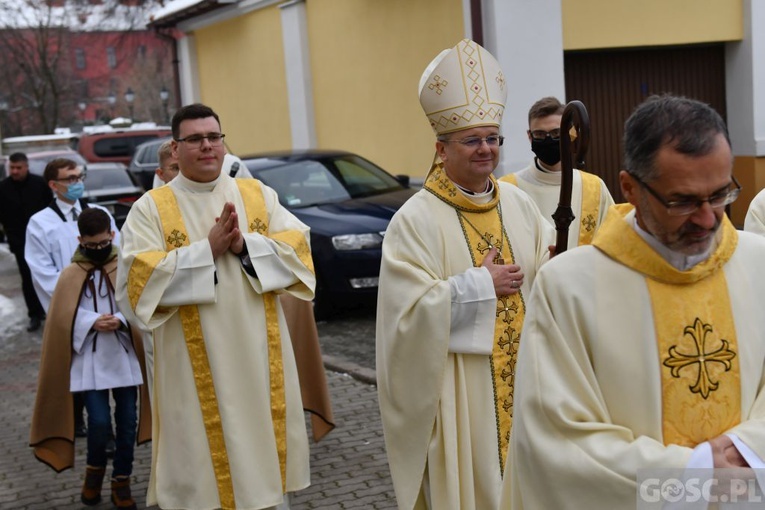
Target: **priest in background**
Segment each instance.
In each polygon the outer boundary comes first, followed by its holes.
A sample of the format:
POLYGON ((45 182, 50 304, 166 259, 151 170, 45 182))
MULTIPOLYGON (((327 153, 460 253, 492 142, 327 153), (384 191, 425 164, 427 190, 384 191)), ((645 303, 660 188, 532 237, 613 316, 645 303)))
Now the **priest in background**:
MULTIPOLYGON (((508 182, 519 187, 533 199, 548 222, 554 226, 553 215, 558 208, 562 178, 562 169, 560 145, 562 115, 565 107, 556 97, 544 97, 533 104, 528 113, 529 128, 527 132, 531 150, 536 155, 526 168, 499 178, 501 182, 508 182)), ((603 221, 609 208, 614 201, 604 182, 596 175, 574 168, 572 175, 571 207, 575 217, 570 226, 567 249, 572 249, 580 245, 590 244, 597 229, 603 221)))

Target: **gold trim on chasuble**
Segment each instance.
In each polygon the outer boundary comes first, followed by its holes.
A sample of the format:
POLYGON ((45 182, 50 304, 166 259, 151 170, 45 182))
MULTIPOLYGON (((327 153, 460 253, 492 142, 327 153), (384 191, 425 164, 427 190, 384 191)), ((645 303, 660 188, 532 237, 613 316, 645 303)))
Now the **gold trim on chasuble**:
POLYGON ((678 271, 646 244, 624 217, 634 208, 628 204, 618 204, 610 209, 592 244, 618 262, 644 275, 651 300, 661 375, 663 436, 664 443, 692 447, 723 433, 739 423, 741 418, 740 371, 735 327, 723 265, 731 258, 737 244, 737 233, 727 217, 723 218, 718 237, 718 246, 708 259, 685 271, 678 271))
MULTIPOLYGON (((525 304, 521 292, 511 295, 498 297, 497 304, 493 350, 490 360, 497 430, 497 447, 500 469, 503 474, 511 429, 513 414, 513 395, 517 356, 523 322, 525 315, 525 304)), ((491 177, 495 192, 491 201, 485 204, 476 204, 464 196, 446 175, 441 165, 437 165, 431 172, 426 180, 424 188, 455 209, 469 250, 474 267, 480 267, 485 255, 492 247, 496 247, 505 264, 514 264, 514 254, 502 221, 497 181, 491 177)))
MULTIPOLYGON (((594 175, 583 171, 579 171, 582 182, 582 192, 580 228, 577 246, 586 245, 591 243, 597 226, 597 222, 600 212, 600 202, 601 188, 599 179, 594 175)), ((516 174, 509 174, 502 177, 500 180, 518 186, 518 179, 516 174)))
MULTIPOLYGON (((179 307, 179 314, 190 359, 215 475, 221 507, 225 509, 235 509, 235 500, 230 468, 218 403, 203 334, 197 305, 184 305, 179 307)), ((165 186, 148 191, 157 206, 163 233, 169 233, 165 239, 167 252, 190 244, 188 235, 175 195, 170 187, 165 186)))
POLYGON ((516 174, 515 173, 511 173, 501 177, 499 180, 502 182, 506 182, 516 186, 518 186, 518 179, 516 174))
POLYGON ((597 176, 583 171, 579 171, 581 178, 582 194, 581 205, 580 229, 579 233, 578 246, 591 244, 593 238, 597 227, 597 222, 600 212, 600 203, 601 189, 600 180, 597 176))
MULTIPOLYGON (((286 493, 287 432, 286 403, 283 361, 283 357, 276 301, 277 297, 273 291, 262 294, 265 310, 269 359, 270 400, 272 420, 279 461, 282 486, 282 491, 286 493)), ((235 179, 236 183, 243 200, 249 233, 257 232, 265 236, 269 236, 268 214, 259 181, 252 179, 235 179)), ((301 235, 302 240, 310 261, 310 251, 307 247, 305 236, 301 235)), ((291 231, 279 233, 288 237, 291 231)))
POLYGON ((665 444, 676 444, 692 448, 723 433, 739 423, 741 418, 740 377, 736 335, 724 272, 720 270, 694 284, 678 285, 659 282, 646 278, 652 305, 661 367, 663 402, 663 438, 665 444), (704 299, 699 296, 714 296, 714 300, 704 299))

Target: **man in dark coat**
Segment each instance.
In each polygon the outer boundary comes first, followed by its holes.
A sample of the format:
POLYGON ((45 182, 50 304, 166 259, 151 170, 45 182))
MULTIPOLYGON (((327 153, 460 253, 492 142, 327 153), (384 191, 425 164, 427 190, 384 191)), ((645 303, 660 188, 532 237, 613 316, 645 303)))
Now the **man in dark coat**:
POLYGON ((25 233, 29 220, 32 215, 48 206, 52 200, 52 192, 42 177, 29 173, 28 160, 24 153, 16 152, 9 157, 9 176, 0 182, 0 221, 5 231, 10 250, 15 256, 22 280, 22 288, 30 322, 27 330, 31 332, 39 329, 41 322, 45 317, 45 311, 41 305, 33 286, 30 270, 24 258, 25 233))

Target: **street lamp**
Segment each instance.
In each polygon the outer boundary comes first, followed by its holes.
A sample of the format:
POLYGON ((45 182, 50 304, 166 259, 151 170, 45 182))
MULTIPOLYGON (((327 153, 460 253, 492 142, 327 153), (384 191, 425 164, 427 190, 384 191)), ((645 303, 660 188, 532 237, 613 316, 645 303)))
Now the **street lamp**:
POLYGON ((81 113, 81 121, 84 126, 85 120, 85 111, 87 107, 87 104, 83 101, 78 102, 78 107, 81 113))
POLYGON ((129 86, 127 90, 125 93, 124 98, 127 103, 128 103, 130 119, 132 123, 133 117, 133 102, 135 98, 135 94, 134 93, 130 87, 129 86))
POLYGON ((165 119, 165 124, 169 124, 168 102, 169 98, 169 92, 164 85, 163 85, 160 91, 160 98, 163 106, 165 119))
POLYGON ((113 91, 110 91, 109 95, 107 97, 108 102, 110 106, 110 116, 113 120, 114 116, 114 106, 116 102, 116 97, 113 91))

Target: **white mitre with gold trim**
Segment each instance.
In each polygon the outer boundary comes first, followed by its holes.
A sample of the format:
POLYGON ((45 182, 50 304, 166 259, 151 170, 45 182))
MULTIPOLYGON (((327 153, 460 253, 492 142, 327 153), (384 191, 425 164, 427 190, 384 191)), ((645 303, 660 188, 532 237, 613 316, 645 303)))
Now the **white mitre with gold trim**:
POLYGON ((500 126, 507 96, 506 82, 498 62, 487 50, 472 40, 464 39, 451 49, 442 51, 428 66, 422 75, 419 86, 419 96, 420 102, 436 135, 440 135, 469 128, 483 126, 500 126))

